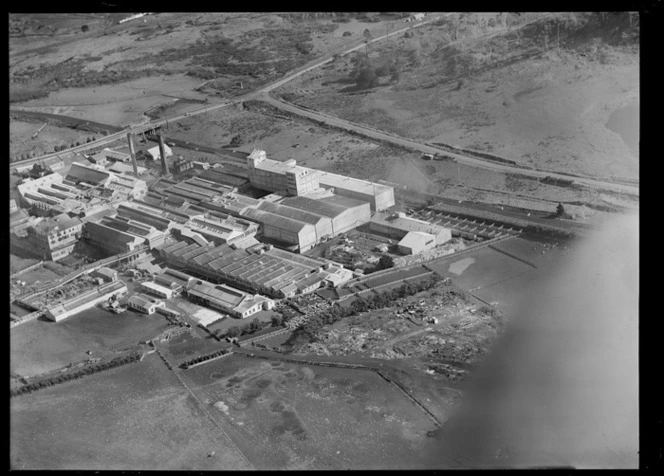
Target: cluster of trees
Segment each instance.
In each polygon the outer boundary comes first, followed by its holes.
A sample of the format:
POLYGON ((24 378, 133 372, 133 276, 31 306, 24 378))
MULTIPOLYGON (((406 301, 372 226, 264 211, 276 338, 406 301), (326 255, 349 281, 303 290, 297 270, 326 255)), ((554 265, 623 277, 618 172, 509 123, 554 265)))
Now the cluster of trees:
POLYGON ((9 103, 17 103, 29 101, 35 99, 43 98, 48 96, 50 92, 49 88, 29 89, 21 89, 17 90, 13 88, 10 88, 9 95, 9 103))
POLYGON ((10 396, 17 396, 39 390, 72 380, 77 379, 127 364, 137 362, 141 359, 141 354, 135 353, 121 357, 118 357, 107 362, 102 362, 85 367, 75 372, 67 373, 29 384, 10 391, 10 396))
POLYGON ((391 82, 398 83, 401 77, 401 71, 403 66, 402 61, 399 57, 393 56, 381 59, 381 63, 377 65, 373 64, 366 53, 357 53, 351 60, 352 67, 351 74, 351 79, 355 82, 358 89, 366 89, 378 86, 379 78, 389 76, 391 82))
POLYGON ((379 260, 373 268, 365 269, 365 273, 371 273, 387 269, 394 267, 395 263, 393 258, 388 255, 383 255, 379 260))
POLYGON ((346 317, 353 316, 366 311, 387 307, 396 301, 405 297, 430 289, 438 284, 442 279, 437 275, 432 275, 431 277, 416 284, 404 283, 401 287, 365 297, 358 297, 347 307, 342 306, 338 303, 336 303, 325 311, 314 315, 301 327, 295 332, 294 339, 298 334, 305 335, 312 343, 317 340, 319 331, 323 326, 332 324, 346 317))
POLYGON ((220 349, 220 350, 191 359, 180 364, 179 368, 186 369, 195 364, 209 360, 224 355, 228 353, 228 351, 224 349, 220 349))
POLYGON ((260 321, 255 317, 253 320, 246 324, 242 326, 235 326, 231 327, 225 331, 218 329, 213 333, 217 338, 222 339, 227 337, 232 338, 255 333, 271 325, 271 323, 260 321))

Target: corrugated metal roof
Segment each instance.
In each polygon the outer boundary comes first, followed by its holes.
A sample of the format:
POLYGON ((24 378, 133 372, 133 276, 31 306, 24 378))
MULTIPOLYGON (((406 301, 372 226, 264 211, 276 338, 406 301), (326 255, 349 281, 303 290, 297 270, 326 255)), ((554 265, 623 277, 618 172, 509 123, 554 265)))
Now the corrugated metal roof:
POLYGON ((314 225, 316 225, 324 220, 329 219, 329 217, 324 217, 318 214, 313 213, 300 209, 265 201, 264 201, 259 204, 258 209, 296 220, 314 225))
POLYGON ((197 177, 203 179, 211 181, 219 184, 226 185, 232 187, 239 187, 249 182, 248 179, 225 173, 219 171, 207 170, 197 175, 197 177))
POLYGON ((346 207, 340 205, 335 203, 316 200, 302 196, 297 196, 295 197, 287 197, 280 202, 281 204, 331 218, 335 218, 342 214, 346 211, 346 207))
POLYGON ((93 184, 99 184, 105 181, 111 176, 109 173, 103 172, 86 167, 78 163, 73 163, 66 175, 65 179, 75 183, 81 182, 85 182, 93 184))
POLYGON ((299 233, 308 227, 313 228, 313 225, 293 219, 274 214, 266 211, 248 208, 241 215, 245 217, 259 222, 264 225, 294 233, 299 233))

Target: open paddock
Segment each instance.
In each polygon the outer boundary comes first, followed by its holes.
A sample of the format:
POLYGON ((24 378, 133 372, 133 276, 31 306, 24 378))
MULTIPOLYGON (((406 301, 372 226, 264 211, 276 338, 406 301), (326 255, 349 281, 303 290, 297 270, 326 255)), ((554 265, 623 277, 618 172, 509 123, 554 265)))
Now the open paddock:
POLYGON ((128 365, 12 399, 10 406, 10 465, 12 469, 107 470, 194 470, 249 469, 240 455, 201 409, 156 354, 151 354, 139 363, 128 365))
POLYGON ((77 314, 57 323, 40 318, 10 329, 11 370, 22 375, 37 375, 63 367, 72 362, 79 362, 88 359, 87 351, 92 351, 92 358, 109 352, 113 349, 126 347, 155 336, 164 330, 168 324, 165 318, 157 314, 149 316, 136 313, 130 310, 120 314, 114 314, 95 307, 77 314))
POLYGON ((430 419, 398 389, 371 371, 311 366, 234 356, 186 371, 182 374, 193 390, 257 469, 394 469, 421 468, 421 456, 431 449, 426 433, 435 428, 430 419))

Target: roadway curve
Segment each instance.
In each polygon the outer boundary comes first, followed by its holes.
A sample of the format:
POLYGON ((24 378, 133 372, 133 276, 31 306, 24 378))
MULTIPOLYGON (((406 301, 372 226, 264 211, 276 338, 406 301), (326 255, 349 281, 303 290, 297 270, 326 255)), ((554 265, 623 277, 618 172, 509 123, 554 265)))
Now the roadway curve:
POLYGON ((263 93, 259 99, 279 109, 334 127, 342 129, 376 140, 386 142, 423 153, 434 154, 442 152, 463 164, 493 170, 499 172, 526 175, 538 178, 552 177, 567 180, 572 179, 579 184, 591 187, 639 195, 639 186, 620 184, 614 182, 551 172, 508 165, 456 153, 440 148, 431 146, 412 139, 402 137, 395 134, 378 130, 333 116, 292 104, 263 93))
MULTIPOLYGON (((176 122, 187 117, 203 114, 231 105, 235 105, 249 100, 256 99, 262 95, 296 78, 333 60, 335 54, 347 54, 363 47, 366 43, 364 42, 345 50, 331 53, 306 65, 283 78, 258 90, 231 100, 212 105, 207 105, 192 111, 140 125, 126 127, 121 131, 98 139, 92 142, 58 152, 47 154, 34 158, 10 163, 10 170, 39 162, 45 159, 71 153, 78 153, 107 144, 124 137, 129 132, 137 133, 164 125, 170 122, 176 122)), ((420 27, 450 15, 446 13, 422 22, 416 23, 369 41, 368 43, 376 42, 391 36, 399 34, 411 29, 420 27)), ((16 111, 25 112, 19 107, 15 107, 16 111)))
MULTIPOLYGON (((269 92, 302 75, 332 61, 335 54, 347 54, 364 47, 365 41, 344 51, 331 53, 301 68, 281 79, 249 94, 213 105, 206 105, 193 111, 137 126, 127 128, 120 132, 103 137, 91 143, 36 158, 10 164, 10 169, 34 163, 44 159, 72 152, 81 152, 120 139, 129 132, 138 132, 183 119, 187 117, 202 114, 235 104, 254 99, 262 100, 280 109, 335 127, 347 130, 373 139, 387 142, 424 153, 434 154, 444 151, 446 155, 454 157, 458 162, 477 167, 494 170, 499 172, 528 175, 537 178, 553 177, 568 181, 571 175, 507 165, 452 152, 393 134, 377 130, 319 112, 306 109, 271 97, 269 92)), ((640 190, 638 186, 617 183, 599 179, 574 176, 576 183, 590 187, 638 195, 640 190)), ((417 28, 448 16, 451 13, 446 13, 375 38, 367 43, 373 43, 394 35, 400 34, 410 29, 417 28)), ((485 39, 505 32, 501 30, 482 35, 485 39)), ((523 28, 532 21, 518 27, 523 28)))

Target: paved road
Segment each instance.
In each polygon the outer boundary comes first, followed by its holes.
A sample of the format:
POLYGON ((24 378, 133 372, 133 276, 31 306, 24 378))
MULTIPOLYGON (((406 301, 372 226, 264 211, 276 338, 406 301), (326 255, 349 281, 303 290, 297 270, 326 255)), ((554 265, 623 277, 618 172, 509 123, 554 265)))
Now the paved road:
MULTIPOLYGON (((571 176, 547 171, 528 169, 502 164, 458 153, 452 153, 446 150, 387 132, 381 131, 315 111, 309 110, 271 97, 268 93, 274 89, 302 75, 331 61, 336 53, 332 53, 316 61, 261 89, 235 99, 212 105, 206 105, 196 110, 152 122, 109 135, 94 142, 53 154, 10 164, 10 169, 69 152, 79 152, 108 143, 121 138, 129 131, 139 132, 148 128, 156 127, 191 116, 205 113, 252 99, 260 99, 280 109, 377 140, 384 141, 423 153, 433 154, 444 151, 446 155, 453 157, 460 163, 504 173, 517 173, 538 178, 552 177, 569 180, 571 176)), ((582 177, 573 177, 577 183, 590 187, 629 193, 639 195, 639 186, 620 184, 605 180, 582 177)), ((446 13, 428 20, 411 25, 371 40, 369 43, 380 41, 388 37, 402 33, 407 30, 431 23, 450 14, 446 13)), ((338 53, 347 54, 363 47, 366 43, 362 43, 338 53)), ((484 38, 488 38, 501 34, 504 30, 488 33, 484 38)), ((527 23, 518 27, 523 28, 527 23)))
MULTIPOLYGON (((547 171, 517 167, 503 164, 458 153, 453 153, 441 148, 435 147, 412 139, 401 137, 391 133, 378 130, 319 112, 311 110, 282 101, 263 93, 260 99, 282 110, 373 139, 389 143, 423 153, 434 154, 442 152, 454 158, 460 163, 504 173, 516 173, 539 178, 552 177, 567 180, 572 178, 568 175, 547 171)), ((579 177, 572 177, 578 183, 590 187, 629 193, 639 195, 639 186, 619 184, 609 181, 579 177)))
MULTIPOLYGON (((33 164, 45 159, 73 152, 80 153, 92 148, 102 146, 124 137, 129 131, 139 133, 147 129, 158 127, 171 122, 176 122, 187 117, 203 114, 231 105, 235 105, 250 100, 258 98, 261 94, 266 93, 302 75, 331 61, 335 54, 346 54, 363 47, 365 43, 363 42, 348 49, 331 53, 310 63, 281 79, 258 90, 239 97, 216 104, 210 104, 189 112, 131 127, 126 128, 122 131, 97 139, 96 141, 55 153, 46 154, 36 158, 10 163, 10 170, 20 167, 33 164)), ((407 30, 423 26, 451 14, 446 13, 436 17, 432 17, 428 20, 413 24, 385 35, 372 39, 369 43, 377 42, 391 36, 402 33, 407 30)), ((20 106, 14 109, 21 110, 20 106)))

